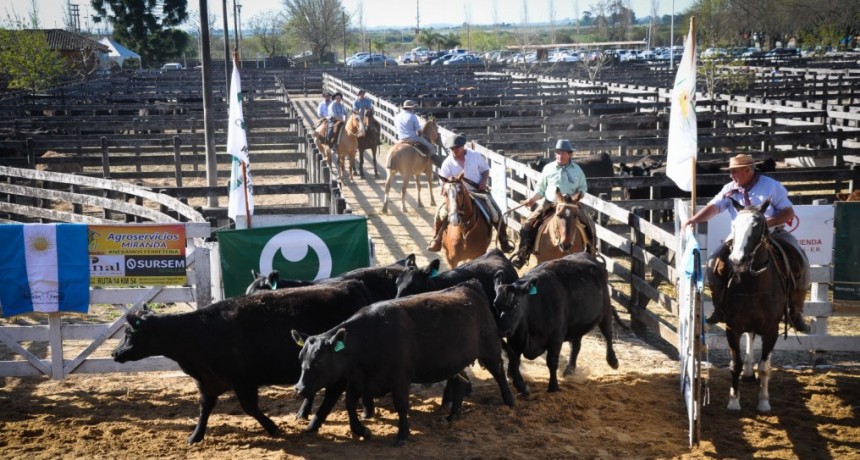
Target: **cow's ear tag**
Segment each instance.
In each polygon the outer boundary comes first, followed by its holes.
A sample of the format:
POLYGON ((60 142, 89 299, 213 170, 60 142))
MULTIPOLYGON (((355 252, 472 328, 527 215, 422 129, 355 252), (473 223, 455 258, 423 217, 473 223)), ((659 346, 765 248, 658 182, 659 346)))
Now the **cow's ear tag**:
POLYGON ((536 295, 537 293, 537 289, 536 285, 532 284, 529 287, 528 295, 536 295))
POLYGON ((341 341, 337 341, 335 344, 334 348, 335 352, 337 352, 342 351, 345 347, 344 343, 341 341))
POLYGON ((432 269, 430 273, 430 277, 433 278, 437 276, 439 272, 437 271, 439 270, 435 269, 436 268, 432 269))
POLYGON ((275 281, 272 285, 272 290, 276 290, 278 289, 277 286, 277 281, 275 281))

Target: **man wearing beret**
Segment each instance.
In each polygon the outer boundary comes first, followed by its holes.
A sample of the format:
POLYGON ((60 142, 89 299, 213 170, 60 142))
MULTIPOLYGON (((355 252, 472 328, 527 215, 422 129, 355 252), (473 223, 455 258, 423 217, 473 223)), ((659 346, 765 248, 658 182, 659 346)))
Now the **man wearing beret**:
MULTIPOLYGON (((487 187, 489 176, 489 166, 485 158, 479 153, 465 147, 467 141, 464 136, 454 136, 445 141, 445 146, 451 152, 440 167, 439 176, 445 178, 457 177, 462 171, 464 175, 464 183, 470 194, 476 201, 491 225, 497 229, 497 235, 500 249, 507 254, 515 249, 508 240, 507 226, 500 209, 488 192, 487 187)), ((441 248, 442 242, 442 234, 448 223, 447 207, 443 201, 437 210, 434 225, 434 239, 426 250, 437 253, 441 248)), ((441 182, 442 193, 445 194, 445 183, 441 182)))
MULTIPOLYGON (((556 161, 548 164, 544 168, 536 185, 535 193, 522 203, 527 206, 532 206, 540 200, 544 199, 543 203, 525 220, 520 232, 520 243, 517 253, 511 260, 515 267, 520 268, 527 262, 533 249, 538 229, 545 218, 550 215, 555 206, 556 194, 556 189, 563 195, 572 195, 578 192, 587 192, 587 185, 585 176, 581 168, 572 160, 573 147, 568 139, 559 139, 555 146, 555 155, 556 161)), ((595 252, 594 239, 596 234, 593 221, 581 208, 577 217, 580 224, 584 226, 588 241, 589 252, 595 252)))

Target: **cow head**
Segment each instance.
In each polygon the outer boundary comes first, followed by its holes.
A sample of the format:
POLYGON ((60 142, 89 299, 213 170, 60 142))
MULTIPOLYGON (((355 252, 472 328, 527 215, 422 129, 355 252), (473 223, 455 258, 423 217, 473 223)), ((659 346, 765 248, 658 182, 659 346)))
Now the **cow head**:
POLYGON ((536 280, 523 282, 523 279, 511 284, 503 284, 503 272, 499 271, 494 278, 495 291, 496 295, 493 304, 493 308, 498 316, 497 318, 499 333, 504 338, 510 337, 522 321, 523 309, 524 303, 528 300, 524 296, 535 295, 537 292, 536 280))
POLYGON ((435 259, 426 266, 419 268, 409 267, 396 278, 397 293, 396 297, 401 297, 414 294, 426 292, 431 289, 429 287, 430 279, 438 275, 440 263, 440 259, 435 259))
POLYGON ((126 314, 126 319, 127 323, 124 337, 111 354, 115 361, 121 363, 139 360, 151 356, 162 354, 161 349, 161 345, 162 341, 160 335, 155 327, 157 322, 156 315, 148 311, 137 311, 126 314))
POLYGON ((245 295, 249 295, 261 291, 274 290, 278 289, 279 273, 277 270, 272 271, 268 276, 265 276, 255 270, 251 269, 251 273, 254 280, 246 289, 245 295))
POLYGON ((295 388, 299 395, 307 398, 312 397, 321 389, 341 379, 347 371, 346 347, 346 329, 340 327, 331 337, 327 337, 328 333, 312 336, 305 338, 296 330, 291 331, 293 340, 302 348, 299 354, 299 359, 301 363, 301 375, 295 388))

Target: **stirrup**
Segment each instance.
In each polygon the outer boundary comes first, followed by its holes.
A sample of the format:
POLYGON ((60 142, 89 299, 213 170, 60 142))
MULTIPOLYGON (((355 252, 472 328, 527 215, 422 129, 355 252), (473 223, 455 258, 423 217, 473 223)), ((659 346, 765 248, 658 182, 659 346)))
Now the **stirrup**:
POLYGON ((720 323, 725 323, 726 319, 724 313, 721 309, 717 309, 715 308, 711 315, 706 319, 706 324, 714 325, 720 323))

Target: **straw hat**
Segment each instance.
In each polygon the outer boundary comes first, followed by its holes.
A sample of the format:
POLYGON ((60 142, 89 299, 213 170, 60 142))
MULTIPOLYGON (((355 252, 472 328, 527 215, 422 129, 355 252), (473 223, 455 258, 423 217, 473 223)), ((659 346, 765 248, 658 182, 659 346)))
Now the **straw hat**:
POLYGON ((572 153, 574 150, 569 140, 565 139, 559 139, 556 144, 555 146, 555 150, 563 150, 572 153))
POLYGON ((403 101, 402 108, 409 109, 413 109, 417 107, 417 105, 414 101, 410 100, 403 101))
POLYGON ((750 167, 760 163, 759 161, 755 161, 751 155, 747 154, 738 154, 730 159, 729 166, 726 168, 721 168, 724 169, 730 170, 735 168, 750 167))

